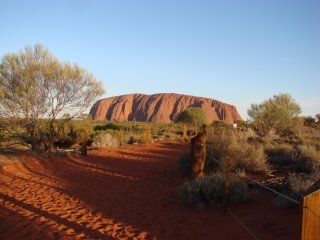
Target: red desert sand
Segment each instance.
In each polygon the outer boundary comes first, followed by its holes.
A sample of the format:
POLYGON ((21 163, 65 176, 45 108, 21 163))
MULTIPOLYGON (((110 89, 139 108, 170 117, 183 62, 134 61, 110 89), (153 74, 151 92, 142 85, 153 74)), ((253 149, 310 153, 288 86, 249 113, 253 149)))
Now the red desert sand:
MULTIPOLYGON (((6 165, 0 173, 0 239, 37 239, 41 240, 52 239, 160 239, 165 240, 188 239, 192 240, 203 239, 217 240, 246 239, 253 239, 228 213, 225 217, 222 209, 214 209, 210 208, 202 209, 192 208, 181 203, 177 196, 177 189, 185 180, 177 171, 177 161, 180 155, 189 149, 189 144, 172 142, 170 143, 156 143, 149 146, 139 146, 131 145, 116 149, 107 149, 91 150, 88 157, 71 156, 58 158, 51 160, 37 159, 29 155, 23 155, 15 156, 23 159, 22 163, 6 165)), ((299 239, 300 225, 300 208, 280 209, 272 205, 273 194, 261 191, 257 198, 245 204, 232 204, 230 208, 260 240, 265 239, 291 240, 299 239)))

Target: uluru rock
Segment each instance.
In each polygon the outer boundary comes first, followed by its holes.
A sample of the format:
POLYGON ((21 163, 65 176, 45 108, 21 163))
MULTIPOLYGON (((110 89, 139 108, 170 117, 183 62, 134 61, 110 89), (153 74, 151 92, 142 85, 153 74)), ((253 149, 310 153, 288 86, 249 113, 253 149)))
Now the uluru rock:
POLYGON ((190 107, 198 107, 202 108, 206 111, 209 122, 222 120, 228 123, 232 123, 238 120, 242 120, 235 106, 218 101, 213 99, 179 94, 167 93, 155 94, 151 95, 139 94, 131 94, 101 99, 94 104, 90 111, 93 120, 127 121, 137 120, 135 121, 162 122, 170 122, 174 120, 178 113, 190 107))

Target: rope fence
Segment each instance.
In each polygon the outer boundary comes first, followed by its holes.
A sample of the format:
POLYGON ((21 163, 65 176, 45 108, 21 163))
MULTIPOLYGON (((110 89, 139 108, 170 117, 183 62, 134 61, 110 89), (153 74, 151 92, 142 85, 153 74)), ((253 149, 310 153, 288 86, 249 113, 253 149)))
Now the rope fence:
MULTIPOLYGON (((312 197, 307 205, 307 195, 303 199, 303 203, 297 200, 292 197, 275 190, 267 183, 259 181, 245 175, 246 176, 238 176, 239 179, 243 180, 247 180, 247 182, 250 182, 283 198, 299 206, 302 206, 304 216, 307 216, 305 221, 309 224, 302 223, 302 227, 306 233, 307 239, 309 239, 309 236, 314 236, 315 226, 316 226, 316 231, 318 231, 319 224, 314 225, 314 221, 319 222, 320 218, 318 198, 312 197), (315 218, 313 222, 309 223, 310 219, 307 214, 308 210, 315 218), (313 210, 316 209, 317 211, 313 210)), ((232 168, 232 164, 229 158, 225 163, 205 153, 205 149, 203 156, 201 150, 199 150, 198 155, 194 155, 196 159, 200 158, 203 164, 204 164, 205 159, 208 158, 219 164, 226 164, 225 177, 224 207, 225 214, 229 213, 236 222, 241 225, 244 230, 254 239, 257 240, 257 237, 235 213, 232 212, 228 206, 229 199, 230 183, 230 178, 231 172, 236 172, 232 168)), ((191 151, 193 156, 194 144, 198 141, 200 141, 200 137, 206 136, 206 130, 204 125, 203 132, 191 140, 195 141, 191 141, 192 147, 191 151)), ((208 141, 204 144, 209 145, 213 143, 208 141)), ((192 169, 197 169, 197 166, 192 166, 192 169)), ((203 165, 200 168, 203 174, 203 165)), ((197 174, 197 172, 193 170, 193 174, 197 174)), ((319 197, 319 190, 317 195, 319 197)), ((303 237, 304 235, 301 237, 305 240, 303 237)))
MULTIPOLYGON (((263 188, 276 194, 277 195, 282 197, 298 205, 300 205, 302 204, 298 201, 275 190, 267 186, 266 186, 259 182, 253 179, 246 176, 240 178, 242 178, 248 179, 247 180, 252 182, 263 188)), ((253 233, 229 208, 226 208, 227 212, 246 230, 252 237, 254 239, 258 239, 253 233)), ((302 208, 304 208, 309 210, 314 216, 320 220, 320 216, 315 211, 311 209, 307 206, 306 206, 302 208)), ((206 157, 220 164, 223 162, 211 156, 207 155, 206 156, 206 157)))
MULTIPOLYGON (((298 205, 300 205, 302 204, 298 201, 275 190, 267 186, 266 186, 259 182, 253 179, 246 176, 240 178, 242 178, 248 179, 247 180, 252 182, 263 188, 276 194, 277 195, 282 197, 298 205)), ((226 208, 227 212, 245 229, 253 238, 254 239, 258 239, 242 221, 228 208, 226 208)), ((318 214, 313 210, 307 206, 302 207, 310 211, 314 216, 320 220, 320 215, 318 214)), ((223 162, 211 156, 207 155, 206 156, 206 157, 220 164, 223 162)))
POLYGON ((258 240, 258 239, 255 235, 242 221, 228 208, 227 207, 227 212, 243 227, 252 237, 253 239, 258 240))
MULTIPOLYGON (((254 180, 253 179, 246 176, 245 176, 241 178, 245 178, 250 181, 258 185, 263 188, 272 192, 298 205, 301 205, 301 202, 298 201, 279 192, 267 186, 266 186, 259 182, 254 180)), ((310 211, 320 220, 320 215, 318 214, 313 210, 308 207, 302 207, 308 209, 310 211)), ((218 163, 222 163, 222 161, 216 159, 211 156, 207 155, 205 155, 209 158, 213 160, 218 163)))
MULTIPOLYGON (((241 178, 245 178, 250 181, 260 186, 261 187, 266 189, 280 196, 285 198, 290 201, 291 201, 298 205, 300 205, 302 204, 298 201, 279 192, 273 189, 271 189, 271 188, 260 183, 259 182, 252 179, 246 176, 245 176, 241 178)), ((211 156, 207 155, 205 155, 209 158, 221 164, 223 162, 221 161, 216 159, 211 156)))

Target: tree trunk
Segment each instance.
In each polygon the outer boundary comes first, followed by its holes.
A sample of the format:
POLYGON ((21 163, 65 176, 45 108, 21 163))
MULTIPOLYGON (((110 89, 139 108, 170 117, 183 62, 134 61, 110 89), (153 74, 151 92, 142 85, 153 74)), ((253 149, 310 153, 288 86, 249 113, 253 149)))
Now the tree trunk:
POLYGON ((80 149, 81 155, 86 156, 87 156, 87 147, 88 137, 88 133, 84 130, 83 129, 80 131, 80 135, 79 133, 81 147, 80 149))
POLYGON ((35 152, 39 152, 40 148, 40 144, 37 140, 33 139, 31 145, 32 151, 35 152))
POLYGON ((82 142, 81 145, 81 155, 86 156, 87 156, 87 142, 85 141, 86 142, 82 142))
POLYGON ((51 148, 52 150, 52 141, 51 138, 48 142, 48 158, 51 159, 52 159, 52 155, 51 152, 52 154, 51 148))

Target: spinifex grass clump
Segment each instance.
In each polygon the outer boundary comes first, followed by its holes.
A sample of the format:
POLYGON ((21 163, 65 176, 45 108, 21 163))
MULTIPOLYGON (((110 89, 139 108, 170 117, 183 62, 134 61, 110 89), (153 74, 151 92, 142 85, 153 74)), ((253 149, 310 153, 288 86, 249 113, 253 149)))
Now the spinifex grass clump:
MULTIPOLYGON (((299 202, 302 202, 303 198, 305 195, 307 191, 313 184, 316 180, 313 178, 309 176, 300 175, 296 174, 290 174, 285 186, 284 185, 280 191, 285 195, 299 202)), ((297 204, 289 200, 288 199, 278 195, 273 201, 276 206, 284 208, 292 207, 296 207, 298 205, 297 204)))
POLYGON ((296 145, 294 146, 286 144, 271 146, 265 149, 268 155, 269 161, 275 168, 286 168, 292 172, 309 174, 310 175, 314 175, 320 168, 320 151, 317 151, 316 147, 309 145, 296 145))
MULTIPOLYGON (((214 207, 218 207, 222 206, 224 198, 225 187, 225 177, 221 174, 215 174, 210 176, 200 177, 193 180, 187 181, 180 187, 179 192, 180 197, 186 204, 196 206, 209 205, 214 207)), ((239 179, 236 175, 232 175, 231 182, 229 197, 230 202, 244 202, 248 200, 250 196, 247 184, 239 179)))
POLYGON ((206 160, 206 169, 209 173, 213 171, 218 168, 224 169, 225 165, 226 159, 230 159, 234 168, 244 170, 250 172, 263 172, 269 169, 263 147, 257 144, 253 143, 249 141, 252 136, 253 132, 245 130, 241 131, 234 129, 222 128, 218 128, 213 130, 209 130, 208 134, 207 143, 207 154, 221 162, 220 164, 211 158, 208 157, 206 160))

